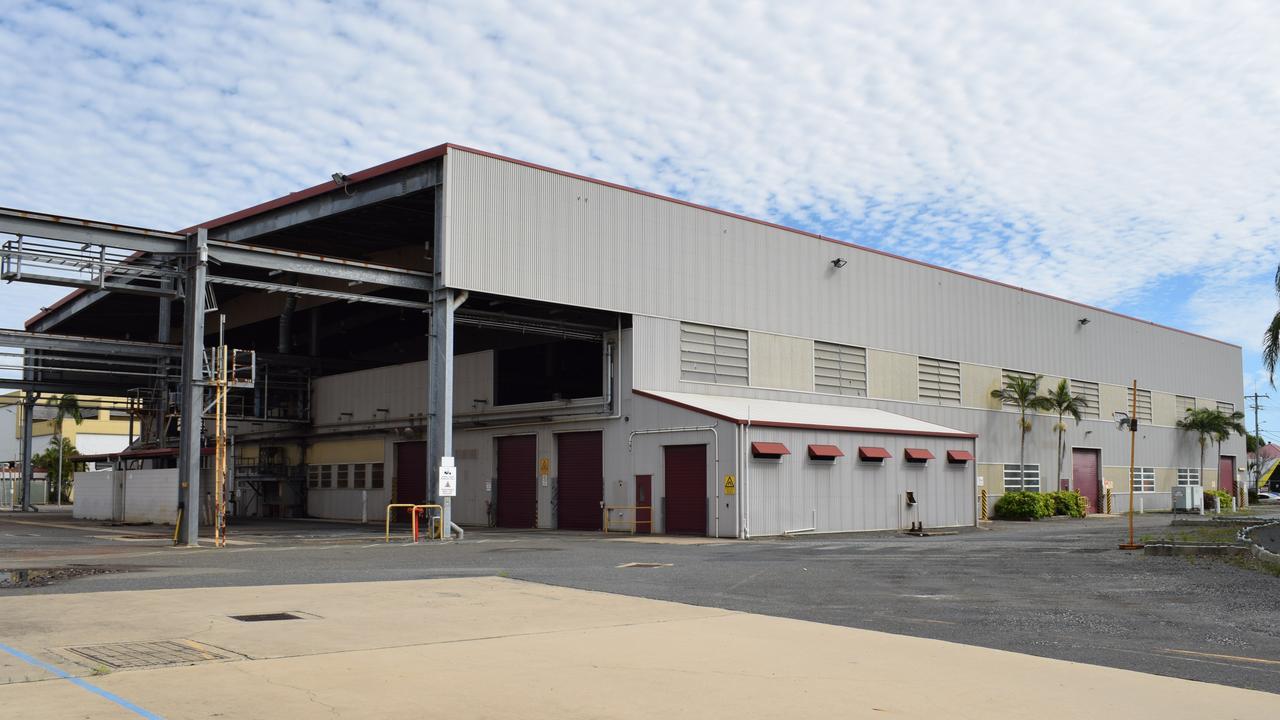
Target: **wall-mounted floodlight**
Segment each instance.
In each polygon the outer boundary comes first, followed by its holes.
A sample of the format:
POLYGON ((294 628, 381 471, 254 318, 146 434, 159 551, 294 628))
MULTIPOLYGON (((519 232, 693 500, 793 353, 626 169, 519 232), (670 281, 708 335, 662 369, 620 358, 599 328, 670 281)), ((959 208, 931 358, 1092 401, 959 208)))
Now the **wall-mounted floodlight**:
POLYGON ((839 257, 832 260, 831 263, 832 266, 837 269, 845 267, 849 263, 846 259, 839 257))
POLYGON ((1080 326, 1085 326, 1091 322, 1090 318, 1086 317, 1082 317, 1077 321, 1080 326))
POLYGON ((334 183, 341 186, 344 186, 350 182, 350 177, 340 172, 336 172, 331 175, 331 177, 334 183))

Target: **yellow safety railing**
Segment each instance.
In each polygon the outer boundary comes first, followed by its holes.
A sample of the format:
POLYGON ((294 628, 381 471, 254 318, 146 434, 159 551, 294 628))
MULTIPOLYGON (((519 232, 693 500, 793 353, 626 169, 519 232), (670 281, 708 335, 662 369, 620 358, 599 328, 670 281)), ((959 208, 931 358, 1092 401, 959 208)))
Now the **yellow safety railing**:
POLYGON ((443 538, 443 530, 442 525, 443 509, 441 505, 432 504, 394 503, 387 505, 384 532, 384 542, 390 542, 390 526, 392 510, 398 508, 408 508, 411 516, 413 542, 418 542, 418 516, 427 509, 434 509, 438 511, 436 515, 431 518, 431 524, 428 530, 428 539, 434 538, 443 538))
POLYGON ((619 510, 628 510, 632 511, 631 519, 628 523, 632 534, 637 533, 637 526, 641 524, 647 525, 650 531, 652 531, 652 506, 625 506, 617 505, 611 506, 605 505, 603 509, 602 526, 605 533, 610 532, 610 515, 612 511, 619 510), (637 520, 638 510, 646 510, 650 511, 650 519, 644 520, 637 520))

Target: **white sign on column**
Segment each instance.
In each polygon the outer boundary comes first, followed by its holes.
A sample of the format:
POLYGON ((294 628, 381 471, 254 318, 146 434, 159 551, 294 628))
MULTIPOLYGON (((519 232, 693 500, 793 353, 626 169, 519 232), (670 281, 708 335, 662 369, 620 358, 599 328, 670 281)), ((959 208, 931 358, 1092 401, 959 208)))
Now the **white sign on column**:
POLYGON ((456 496, 457 482, 457 469, 453 466, 441 466, 439 469, 439 493, 441 497, 452 497, 456 496))

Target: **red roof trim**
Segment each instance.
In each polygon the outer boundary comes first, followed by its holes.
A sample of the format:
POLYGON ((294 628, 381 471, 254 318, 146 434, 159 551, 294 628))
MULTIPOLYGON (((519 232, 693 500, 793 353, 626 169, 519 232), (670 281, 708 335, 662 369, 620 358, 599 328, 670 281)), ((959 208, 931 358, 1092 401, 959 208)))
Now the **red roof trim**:
POLYGON ((927 462, 935 457, 929 450, 921 448, 905 448, 904 453, 907 460, 914 462, 927 462))
POLYGON ((845 456, 840 448, 834 445, 814 444, 810 444, 807 449, 810 458, 817 460, 832 460, 845 456))
POLYGON ((891 453, 882 447, 870 446, 860 446, 858 450, 859 458, 864 461, 871 460, 878 461, 891 458, 891 453))
POLYGON ((973 454, 968 451, 960 450, 947 450, 947 456, 948 462, 955 463, 964 463, 974 460, 973 454))
POLYGON ((751 449, 753 457, 762 458, 778 458, 782 456, 791 454, 785 444, 777 442, 758 441, 751 443, 751 449))
POLYGON ((662 402, 700 414, 740 425, 759 427, 810 429, 873 434, 974 439, 979 436, 973 433, 955 432, 951 433, 939 432, 888 429, 869 427, 763 421, 754 420, 750 422, 700 408, 696 406, 642 390, 634 389, 633 394, 662 402))
MULTIPOLYGON (((450 149, 467 152, 623 191, 641 195, 821 240, 846 247, 896 259, 963 277, 1069 304, 1090 310, 1242 349, 1239 345, 1099 307, 979 276, 904 256, 807 231, 635 188, 452 143, 446 143, 354 173, 349 176, 354 184, 417 163, 444 156, 450 149)), ((330 181, 179 231, 190 234, 197 227, 213 228, 337 189, 330 181)), ((85 291, 78 289, 27 321, 28 325, 85 291)))

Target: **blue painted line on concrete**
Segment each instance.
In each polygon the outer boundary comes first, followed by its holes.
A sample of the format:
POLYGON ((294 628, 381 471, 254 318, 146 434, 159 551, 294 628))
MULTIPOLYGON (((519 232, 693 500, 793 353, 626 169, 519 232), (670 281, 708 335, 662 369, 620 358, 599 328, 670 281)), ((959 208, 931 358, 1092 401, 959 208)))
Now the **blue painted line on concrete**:
POLYGON ((116 704, 142 717, 151 720, 164 720, 161 716, 148 711, 110 692, 96 686, 53 665, 42 661, 7 645, 0 644, 0 649, 9 654, 29 664, 45 670, 82 688, 116 704))

